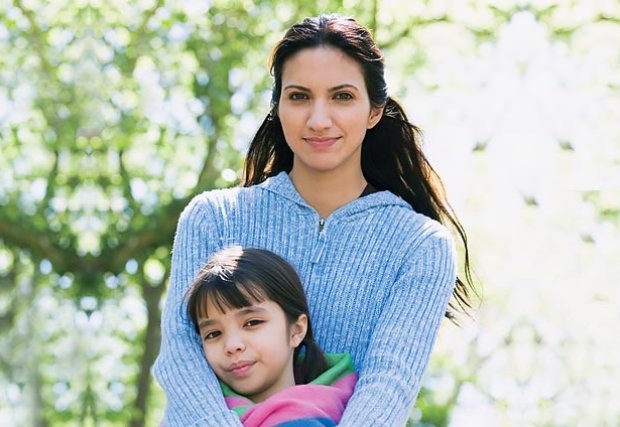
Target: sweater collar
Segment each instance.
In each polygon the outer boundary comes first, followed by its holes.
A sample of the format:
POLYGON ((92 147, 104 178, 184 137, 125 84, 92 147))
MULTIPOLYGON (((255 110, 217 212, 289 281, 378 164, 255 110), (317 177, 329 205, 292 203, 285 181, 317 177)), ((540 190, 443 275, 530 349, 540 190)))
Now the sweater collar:
MULTIPOLYGON (((389 191, 386 190, 373 193, 356 199, 342 206, 333 212, 329 217, 339 217, 345 215, 347 216, 370 209, 378 207, 395 206, 400 206, 411 209, 410 205, 402 199, 389 191)), ((310 210, 316 212, 302 197, 298 192, 289 176, 286 172, 283 171, 278 174, 269 178, 258 186, 286 198, 298 205, 310 210)))

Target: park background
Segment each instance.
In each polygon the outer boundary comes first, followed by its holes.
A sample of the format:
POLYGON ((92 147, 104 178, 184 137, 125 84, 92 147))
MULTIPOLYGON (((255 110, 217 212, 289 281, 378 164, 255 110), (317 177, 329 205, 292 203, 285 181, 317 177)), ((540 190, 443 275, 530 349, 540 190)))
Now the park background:
POLYGON ((170 250, 178 216, 191 197, 207 189, 234 185, 238 178, 243 154, 255 129, 268 111, 271 82, 266 61, 273 46, 292 22, 326 11, 352 15, 371 28, 386 56, 389 91, 405 105, 411 120, 425 130, 424 149, 445 182, 451 201, 469 233, 475 276, 485 297, 473 321, 464 318, 460 327, 444 322, 413 416, 421 426, 620 426, 620 342, 617 332, 620 319, 620 4, 618 0, 424 0, 321 0, 313 3, 302 0, 0 0, 0 426, 157 426, 166 400, 148 372, 158 352, 160 315, 170 267, 170 250))

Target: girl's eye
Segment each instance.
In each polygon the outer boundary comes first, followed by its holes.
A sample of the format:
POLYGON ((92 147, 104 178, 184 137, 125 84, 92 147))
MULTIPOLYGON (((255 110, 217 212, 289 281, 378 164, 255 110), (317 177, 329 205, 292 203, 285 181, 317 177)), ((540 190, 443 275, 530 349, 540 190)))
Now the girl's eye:
POLYGON ((307 94, 303 93, 296 92, 289 95, 289 99, 295 101, 308 99, 308 98, 307 94))
POLYGON ((255 327, 265 322, 262 320, 256 319, 252 319, 245 322, 244 326, 249 327, 255 327))
POLYGON ((221 333, 220 331, 211 331, 207 333, 206 333, 204 337, 204 340, 210 340, 215 338, 222 334, 221 333))
POLYGON ((349 100, 353 99, 353 97, 350 93, 344 92, 342 92, 335 95, 335 99, 340 100, 349 100))

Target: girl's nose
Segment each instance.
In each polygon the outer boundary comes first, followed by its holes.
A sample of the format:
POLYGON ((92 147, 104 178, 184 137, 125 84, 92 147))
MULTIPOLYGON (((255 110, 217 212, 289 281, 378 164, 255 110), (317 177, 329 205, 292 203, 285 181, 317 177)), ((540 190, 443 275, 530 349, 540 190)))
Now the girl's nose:
POLYGON ((310 112, 310 115, 307 123, 309 128, 315 131, 321 131, 326 129, 332 126, 332 122, 329 107, 324 103, 320 102, 316 102, 310 112))
POLYGON ((233 354, 236 352, 245 350, 245 344, 242 338, 238 334, 228 335, 225 345, 225 350, 227 354, 233 354))

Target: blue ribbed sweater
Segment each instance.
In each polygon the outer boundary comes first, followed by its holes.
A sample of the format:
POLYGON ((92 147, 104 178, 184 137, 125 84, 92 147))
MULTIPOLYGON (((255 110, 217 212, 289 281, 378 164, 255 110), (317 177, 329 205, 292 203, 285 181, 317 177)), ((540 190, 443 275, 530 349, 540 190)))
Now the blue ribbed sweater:
POLYGON ((218 381, 206 362, 199 337, 186 313, 184 294, 200 268, 215 251, 230 245, 265 248, 283 256, 298 270, 306 291, 316 340, 327 353, 351 353, 360 378, 339 426, 403 426, 414 402, 438 329, 455 282, 455 252, 451 235, 441 224, 413 211, 405 201, 387 191, 377 192, 352 201, 333 212, 323 223, 318 214, 299 194, 285 172, 253 187, 209 191, 195 197, 181 214, 173 248, 171 279, 163 313, 161 350, 152 372, 168 396, 164 422, 168 426, 241 426, 238 417, 227 409, 218 381))

